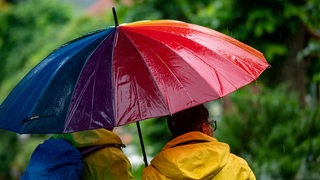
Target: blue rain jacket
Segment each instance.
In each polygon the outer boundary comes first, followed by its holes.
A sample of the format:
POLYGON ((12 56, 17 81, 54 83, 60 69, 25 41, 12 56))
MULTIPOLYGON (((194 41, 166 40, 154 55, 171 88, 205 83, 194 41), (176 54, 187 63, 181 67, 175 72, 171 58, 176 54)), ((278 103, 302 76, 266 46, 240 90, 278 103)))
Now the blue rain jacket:
POLYGON ((26 170, 22 176, 21 175, 21 180, 44 180, 42 179, 51 180, 63 180, 61 179, 75 180, 80 179, 83 170, 80 152, 75 148, 71 144, 65 140, 61 139, 55 139, 51 138, 47 140, 42 144, 38 145, 31 156, 30 161, 26 170))

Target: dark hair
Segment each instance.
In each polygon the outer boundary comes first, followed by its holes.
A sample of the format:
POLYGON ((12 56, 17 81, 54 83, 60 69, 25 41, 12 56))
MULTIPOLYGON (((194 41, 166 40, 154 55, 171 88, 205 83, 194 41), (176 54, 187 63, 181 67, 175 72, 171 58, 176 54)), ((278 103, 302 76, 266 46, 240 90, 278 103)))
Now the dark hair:
POLYGON ((172 135, 175 137, 179 136, 188 132, 195 131, 200 131, 201 127, 202 124, 207 120, 209 116, 209 112, 208 111, 204 105, 199 105, 194 107, 193 107, 174 114, 167 116, 167 121, 169 129, 172 135))

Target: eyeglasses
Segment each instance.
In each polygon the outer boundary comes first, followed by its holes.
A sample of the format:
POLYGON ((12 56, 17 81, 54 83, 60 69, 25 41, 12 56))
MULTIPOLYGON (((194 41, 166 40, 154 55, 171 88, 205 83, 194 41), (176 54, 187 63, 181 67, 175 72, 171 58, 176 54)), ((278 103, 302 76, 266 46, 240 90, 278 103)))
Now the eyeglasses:
POLYGON ((213 130, 214 132, 217 128, 217 125, 216 120, 209 120, 206 122, 203 123, 205 124, 209 124, 213 130))

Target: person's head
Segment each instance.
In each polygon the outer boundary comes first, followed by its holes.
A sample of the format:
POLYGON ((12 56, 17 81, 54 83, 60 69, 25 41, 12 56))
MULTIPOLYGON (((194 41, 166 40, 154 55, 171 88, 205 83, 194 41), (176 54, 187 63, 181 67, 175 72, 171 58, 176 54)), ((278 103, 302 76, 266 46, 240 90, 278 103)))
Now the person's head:
POLYGON ((167 121, 169 129, 171 133, 174 137, 176 137, 189 132, 194 131, 199 131, 211 136, 213 136, 213 130, 210 125, 211 124, 208 124, 209 113, 205 106, 203 105, 199 105, 194 107, 193 107, 174 114, 167 116, 167 121))

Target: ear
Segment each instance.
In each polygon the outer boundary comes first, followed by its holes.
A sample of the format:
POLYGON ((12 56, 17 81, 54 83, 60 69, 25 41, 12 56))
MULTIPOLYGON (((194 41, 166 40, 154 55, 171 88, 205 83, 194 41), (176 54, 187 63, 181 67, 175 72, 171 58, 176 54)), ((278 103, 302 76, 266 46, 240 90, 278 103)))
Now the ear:
POLYGON ((205 133, 206 131, 206 129, 204 123, 202 123, 200 127, 200 132, 205 133))

